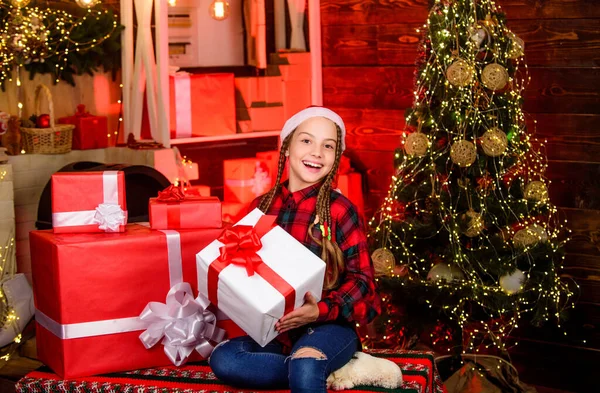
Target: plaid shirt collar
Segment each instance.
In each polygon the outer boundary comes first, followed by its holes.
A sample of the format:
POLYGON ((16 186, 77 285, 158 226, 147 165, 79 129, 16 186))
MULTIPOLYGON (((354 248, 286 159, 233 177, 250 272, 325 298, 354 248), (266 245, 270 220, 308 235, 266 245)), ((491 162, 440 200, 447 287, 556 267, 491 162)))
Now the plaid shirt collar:
POLYGON ((281 192, 281 199, 284 203, 291 197, 297 205, 306 200, 310 198, 316 198, 322 185, 322 181, 295 192, 291 192, 288 188, 289 182, 287 179, 282 185, 280 192, 281 192))

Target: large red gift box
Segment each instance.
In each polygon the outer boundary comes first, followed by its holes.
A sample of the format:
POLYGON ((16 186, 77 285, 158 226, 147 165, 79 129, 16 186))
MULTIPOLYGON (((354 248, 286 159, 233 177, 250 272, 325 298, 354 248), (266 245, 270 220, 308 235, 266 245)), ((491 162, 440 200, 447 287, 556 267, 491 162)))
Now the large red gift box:
POLYGON ((149 201, 149 215, 150 225, 152 229, 187 229, 210 228, 222 228, 221 203, 217 197, 186 196, 182 201, 161 201, 160 198, 151 198, 149 201))
POLYGON ((52 215, 53 229, 55 233, 108 232, 124 232, 127 216, 124 175, 122 171, 93 171, 91 172, 59 172, 52 175, 51 182, 52 215))
MULTIPOLYGON (((112 234, 55 234, 50 231, 32 231, 30 235, 34 297, 36 308, 38 357, 58 374, 67 378, 171 364, 161 343, 146 350, 139 337, 147 327, 138 318, 149 302, 165 303, 165 297, 172 287, 183 282, 190 283, 195 296, 197 293, 195 255, 221 233, 223 229, 179 230, 154 231, 145 226, 130 224, 124 233, 112 234)), ((230 337, 243 334, 230 320, 219 322, 228 332, 230 337)), ((189 360, 201 360, 199 353, 193 352, 189 360)))
MULTIPOLYGON (((236 118, 234 74, 230 73, 200 74, 190 74, 182 73, 169 76, 170 113, 170 124, 171 138, 185 138, 202 136, 236 134, 236 118)), ((144 113, 142 119, 142 128, 141 135, 143 139, 152 139, 147 114, 147 108, 144 103, 144 113)))
POLYGON ((70 124, 75 125, 72 138, 72 149, 77 150, 96 149, 109 147, 109 140, 107 116, 94 116, 85 111, 85 106, 81 104, 77 106, 77 111, 74 116, 63 117, 58 119, 58 124, 70 124))

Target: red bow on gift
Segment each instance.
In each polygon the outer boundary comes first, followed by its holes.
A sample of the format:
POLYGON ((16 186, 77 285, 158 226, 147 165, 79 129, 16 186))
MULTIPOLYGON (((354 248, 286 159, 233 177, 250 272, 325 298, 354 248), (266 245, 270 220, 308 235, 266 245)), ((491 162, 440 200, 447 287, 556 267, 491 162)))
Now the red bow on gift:
POLYGON ((248 276, 254 275, 257 265, 263 262, 256 252, 262 248, 261 238, 253 226, 238 225, 233 227, 226 229, 218 239, 224 245, 219 248, 220 254, 219 260, 224 263, 245 266, 248 276))
POLYGON ((179 202, 183 201, 186 197, 180 187, 173 185, 171 185, 162 191, 159 191, 158 196, 156 200, 160 202, 179 202))

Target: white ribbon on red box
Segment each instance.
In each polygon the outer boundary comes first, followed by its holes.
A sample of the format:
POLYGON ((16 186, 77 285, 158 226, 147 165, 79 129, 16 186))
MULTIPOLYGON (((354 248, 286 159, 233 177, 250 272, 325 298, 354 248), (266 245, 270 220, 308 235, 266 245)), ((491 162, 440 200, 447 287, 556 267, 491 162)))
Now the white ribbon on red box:
POLYGON ((118 232, 121 225, 125 225, 126 221, 126 215, 119 204, 118 171, 103 171, 103 203, 99 204, 94 210, 90 210, 67 212, 56 212, 52 214, 53 227, 80 226, 97 224, 100 229, 109 232, 118 232))
POLYGON ((165 353, 171 362, 177 366, 183 364, 194 350, 198 351, 204 358, 208 357, 214 348, 211 342, 219 342, 223 340, 225 333, 223 329, 216 327, 217 318, 212 312, 207 310, 209 303, 207 299, 200 295, 194 299, 190 284, 183 282, 181 255, 181 244, 179 232, 172 230, 164 230, 167 241, 170 284, 171 288, 167 294, 165 303, 151 302, 146 306, 139 317, 134 317, 68 324, 60 324, 39 310, 36 310, 36 322, 61 339, 70 339, 122 333, 147 329, 140 335, 140 339, 147 350, 162 340, 165 353))

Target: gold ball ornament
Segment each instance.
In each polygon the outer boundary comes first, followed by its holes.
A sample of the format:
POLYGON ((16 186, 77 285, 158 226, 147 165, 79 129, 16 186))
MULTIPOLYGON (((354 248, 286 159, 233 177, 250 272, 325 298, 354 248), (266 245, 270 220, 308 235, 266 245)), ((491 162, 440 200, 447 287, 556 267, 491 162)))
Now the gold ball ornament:
POLYGON ((484 222, 483 218, 481 214, 471 209, 470 208, 467 212, 461 215, 461 220, 466 223, 464 230, 462 232, 465 236, 469 237, 473 237, 477 236, 481 233, 484 228, 484 222))
POLYGON ((30 2, 30 0, 10 0, 11 5, 16 8, 21 8, 27 6, 30 2))
POLYGON ((373 252, 371 256, 374 266, 376 276, 386 276, 391 274, 395 266, 395 258, 393 254, 389 249, 385 248, 378 248, 373 252))
POLYGON ((501 90, 507 85, 509 76, 507 70, 502 66, 496 63, 492 63, 487 65, 482 72, 481 79, 484 86, 491 90, 496 91, 501 90))
POLYGON ((425 155, 429 146, 429 140, 425 134, 419 132, 416 132, 409 134, 405 141, 404 147, 407 154, 415 156, 420 157, 425 155))
POLYGON ((522 289, 523 284, 525 280, 525 274, 520 270, 516 269, 513 273, 505 275, 499 278, 499 282, 500 286, 504 292, 510 295, 520 292, 522 289))
POLYGON ((524 191, 524 197, 529 200, 540 201, 546 201, 548 198, 548 190, 545 184, 541 181, 532 181, 527 184, 524 191))
POLYGON ((544 242, 548 240, 547 234, 544 228, 538 225, 534 224, 526 228, 517 231, 513 237, 513 244, 516 248, 520 248, 520 249, 532 246, 540 242, 544 242))
POLYGON ((448 282, 460 280, 464 279, 464 275, 460 268, 453 265, 449 265, 445 263, 438 263, 431 268, 427 276, 427 280, 437 282, 443 280, 448 282))
POLYGON ((481 139, 481 143, 484 153, 489 156, 493 157, 497 157, 502 155, 506 150, 508 146, 508 140, 506 135, 503 131, 498 128, 494 127, 485 132, 481 139))
POLYGON ((452 161, 457 165, 461 167, 467 167, 471 165, 475 162, 477 154, 477 150, 475 145, 471 142, 466 140, 460 140, 452 144, 450 154, 452 161))
POLYGON ((473 66, 466 61, 461 59, 457 59, 447 68, 446 73, 447 78, 449 82, 453 85, 458 87, 462 86, 466 86, 472 83, 474 79, 475 72, 473 66))
POLYGON ((511 32, 509 36, 511 40, 512 41, 510 51, 509 49, 508 57, 511 59, 517 59, 523 56, 524 54, 524 49, 525 45, 524 40, 512 33, 511 32))

